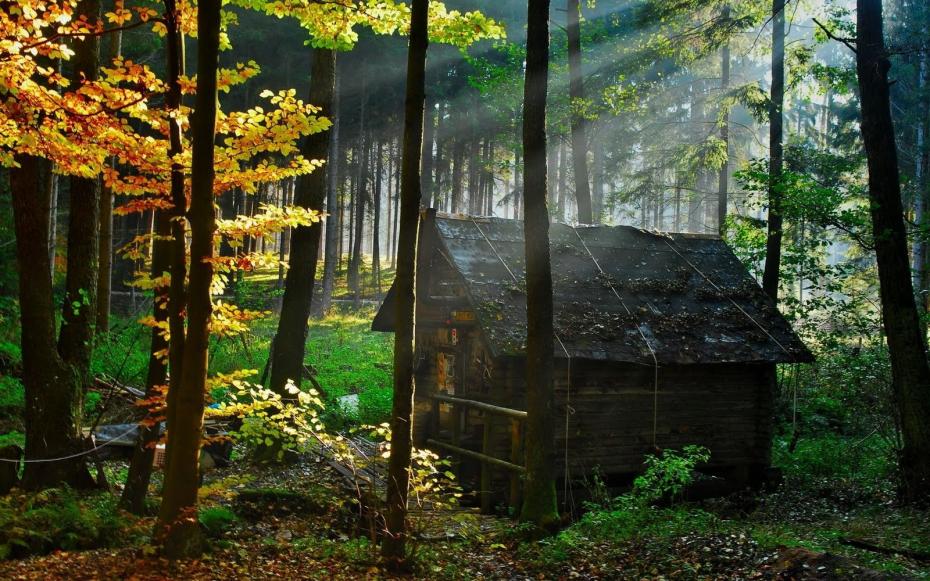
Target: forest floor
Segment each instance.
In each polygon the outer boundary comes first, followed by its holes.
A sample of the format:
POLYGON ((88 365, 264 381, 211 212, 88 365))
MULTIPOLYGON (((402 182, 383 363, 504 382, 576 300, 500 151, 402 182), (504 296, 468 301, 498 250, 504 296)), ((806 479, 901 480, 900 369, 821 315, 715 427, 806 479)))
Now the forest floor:
MULTIPOLYGON (((594 510, 550 539, 526 541, 525 532, 508 518, 481 516, 467 508, 443 513, 418 512, 414 518, 418 536, 414 573, 395 577, 381 569, 367 530, 341 480, 326 463, 308 460, 274 470, 243 463, 211 474, 205 487, 202 522, 210 537, 210 550, 203 559, 171 563, 155 558, 145 541, 102 549, 64 551, 0 563, 0 579, 369 579, 401 577, 423 579, 836 579, 930 579, 930 564, 898 555, 883 555, 844 545, 846 538, 864 539, 884 547, 925 551, 930 543, 930 515, 889 506, 864 506, 862 501, 824 490, 819 495, 786 487, 767 495, 743 495, 663 509, 649 509, 648 515, 594 510)), ((134 522, 135 528, 148 529, 154 520, 147 518, 134 522)))

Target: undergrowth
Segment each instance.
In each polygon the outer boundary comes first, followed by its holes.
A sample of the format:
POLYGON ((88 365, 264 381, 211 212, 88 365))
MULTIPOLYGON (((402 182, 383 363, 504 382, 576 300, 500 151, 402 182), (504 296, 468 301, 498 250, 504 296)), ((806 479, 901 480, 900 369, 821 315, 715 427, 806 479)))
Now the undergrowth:
POLYGON ((82 495, 67 488, 55 488, 36 493, 17 492, 0 498, 0 559, 49 553, 54 550, 73 550, 106 547, 124 546, 144 542, 149 532, 148 525, 117 507, 118 498, 107 492, 82 495))

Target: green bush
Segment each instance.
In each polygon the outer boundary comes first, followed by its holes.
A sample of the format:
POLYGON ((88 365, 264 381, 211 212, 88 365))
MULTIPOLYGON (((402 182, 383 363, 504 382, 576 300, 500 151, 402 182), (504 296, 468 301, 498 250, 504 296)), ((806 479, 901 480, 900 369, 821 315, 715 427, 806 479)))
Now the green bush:
POLYGON ((773 464, 783 469, 787 476, 800 482, 809 482, 817 478, 841 479, 871 487, 876 486, 893 478, 896 470, 893 447, 877 435, 868 436, 864 438, 853 438, 832 434, 826 434, 811 438, 803 437, 799 439, 793 452, 789 451, 789 437, 780 437, 775 440, 773 448, 773 464))
POLYGON ((4 434, 0 434, 0 448, 10 445, 15 445, 22 448, 25 444, 24 433, 17 431, 12 431, 4 434))
MULTIPOLYGON (((22 355, 20 346, 15 342, 7 340, 0 340, 0 371, 9 370, 20 365, 22 361, 22 355)), ((7 321, 0 314, 0 324, 13 325, 17 323, 16 321, 7 321)))
POLYGON ((229 530, 234 526, 239 519, 237 515, 231 510, 222 506, 215 506, 202 509, 199 512, 199 521, 201 525, 206 531, 209 536, 216 537, 229 530))
POLYGON ((243 309, 260 311, 264 311, 272 308, 277 298, 283 296, 284 288, 278 288, 267 281, 257 281, 246 279, 237 282, 233 285, 234 299, 236 305, 243 309))
POLYGON ((23 383, 17 378, 9 376, 0 376, 0 418, 7 417, 21 416, 25 403, 25 398, 23 383))
POLYGON ((81 496, 68 488, 47 489, 37 494, 13 494, 0 499, 0 558, 5 558, 47 553, 56 550, 70 550, 120 546, 143 540, 148 529, 138 519, 117 508, 118 499, 109 493, 81 496))
POLYGON ((647 538, 652 542, 659 542, 686 534, 690 534, 714 530, 718 525, 718 519, 713 515, 700 509, 680 505, 664 508, 653 506, 657 501, 666 500, 674 502, 680 499, 683 492, 694 480, 694 470, 697 465, 709 461, 710 455, 707 449, 699 446, 687 446, 681 451, 667 450, 660 456, 649 455, 646 459, 646 471, 636 479, 631 491, 605 504, 586 504, 588 512, 576 523, 553 538, 541 540, 537 547, 526 545, 522 548, 527 558, 542 565, 568 560, 576 549, 589 545, 593 541, 607 541, 615 543, 647 538))
POLYGON ((123 318, 113 316, 111 320, 111 332, 98 335, 91 363, 91 372, 94 377, 111 377, 121 383, 139 387, 144 385, 149 359, 150 329, 139 323, 136 317, 123 318))
POLYGON ((661 456, 647 455, 645 459, 646 469, 644 473, 635 479, 632 491, 627 495, 621 498, 641 504, 653 503, 662 499, 679 500, 683 492, 694 480, 694 470, 698 464, 705 463, 711 458, 708 450, 701 446, 691 445, 684 447, 681 452, 673 450, 664 450, 661 456))

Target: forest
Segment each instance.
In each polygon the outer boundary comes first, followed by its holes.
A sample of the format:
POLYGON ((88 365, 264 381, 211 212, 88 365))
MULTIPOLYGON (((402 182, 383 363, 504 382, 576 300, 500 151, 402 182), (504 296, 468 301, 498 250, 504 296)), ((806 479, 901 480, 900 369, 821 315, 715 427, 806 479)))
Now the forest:
POLYGON ((438 579, 823 580, 930 579, 930 5, 924 0, 569 0, 0 0, 0 579, 438 579))

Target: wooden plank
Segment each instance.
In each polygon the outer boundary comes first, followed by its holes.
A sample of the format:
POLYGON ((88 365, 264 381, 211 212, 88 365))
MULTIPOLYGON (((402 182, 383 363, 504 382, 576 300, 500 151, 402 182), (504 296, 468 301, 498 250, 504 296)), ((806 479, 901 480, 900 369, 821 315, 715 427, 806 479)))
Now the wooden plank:
POLYGON ((431 396, 433 399, 454 405, 468 407, 491 413, 519 419, 526 419, 527 415, 527 411, 516 410, 502 407, 473 400, 469 400, 448 396, 437 394, 431 396))
MULTIPOLYGON (((511 462, 515 464, 519 463, 522 459, 523 454, 522 445, 521 422, 512 418, 510 430, 511 450, 511 462)), ((513 510, 513 514, 518 514, 521 508, 522 498, 522 479, 519 473, 513 471, 510 476, 510 505, 513 510)))
MULTIPOLYGON (((481 464, 480 487, 480 502, 482 514, 492 514, 491 473, 491 464, 484 460, 481 464)), ((491 452, 491 417, 487 414, 484 418, 482 445, 482 454, 488 457, 492 457, 491 452)))
POLYGON ((486 455, 481 453, 456 446, 449 443, 433 439, 428 439, 427 444, 445 449, 449 451, 457 454, 484 462, 512 471, 523 473, 525 472, 525 468, 507 461, 486 455))

